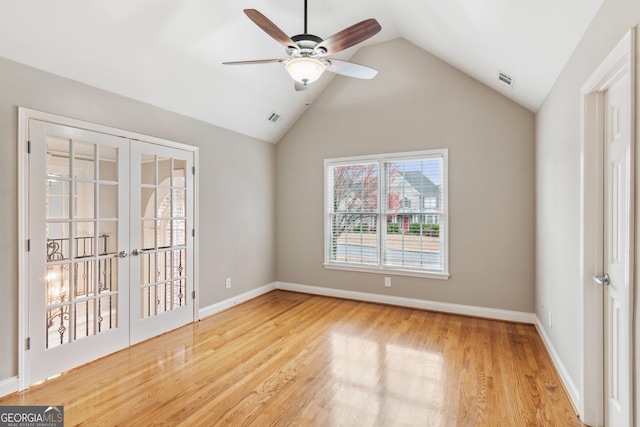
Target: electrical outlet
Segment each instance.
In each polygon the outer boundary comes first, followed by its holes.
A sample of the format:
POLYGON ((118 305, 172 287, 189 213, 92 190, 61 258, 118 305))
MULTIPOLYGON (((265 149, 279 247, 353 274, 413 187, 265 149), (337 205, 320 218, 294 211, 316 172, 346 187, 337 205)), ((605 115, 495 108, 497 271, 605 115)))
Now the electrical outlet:
POLYGON ((391 277, 385 277, 384 279, 384 283, 385 287, 391 287, 391 277))
POLYGON ((225 283, 226 288, 231 288, 231 278, 229 277, 230 278, 226 278, 225 283))

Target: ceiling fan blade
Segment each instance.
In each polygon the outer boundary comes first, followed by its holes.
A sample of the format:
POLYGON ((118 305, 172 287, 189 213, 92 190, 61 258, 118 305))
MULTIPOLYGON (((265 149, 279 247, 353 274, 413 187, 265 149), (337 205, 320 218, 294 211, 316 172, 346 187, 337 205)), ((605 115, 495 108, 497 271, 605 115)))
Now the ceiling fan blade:
POLYGON ((303 91, 307 90, 307 85, 304 84, 297 81, 294 82, 294 87, 296 91, 303 91))
POLYGON ((223 65, 236 65, 255 64, 272 63, 276 63, 288 61, 288 59, 266 59, 262 60, 253 60, 243 61, 227 62, 223 62, 223 65))
POLYGON ((381 30, 381 26, 374 18, 363 21, 349 27, 331 36, 322 42, 316 47, 316 51, 321 48, 325 50, 328 55, 334 54, 357 44, 371 37, 376 34, 381 30))
POLYGON ((287 48, 292 47, 297 49, 297 46, 286 33, 285 33, 277 26, 260 12, 254 9, 245 9, 244 12, 250 19, 271 37, 287 48))
POLYGON ((326 68, 326 70, 341 75, 363 79, 371 79, 377 75, 377 70, 372 68, 351 62, 334 59, 325 59, 329 64, 326 68))

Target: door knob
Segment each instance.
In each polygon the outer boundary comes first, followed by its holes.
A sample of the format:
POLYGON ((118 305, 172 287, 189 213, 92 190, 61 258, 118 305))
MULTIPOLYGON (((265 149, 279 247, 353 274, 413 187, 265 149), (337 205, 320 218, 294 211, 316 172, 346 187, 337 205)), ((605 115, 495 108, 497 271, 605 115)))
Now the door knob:
POLYGON ((125 250, 121 251, 120 251, 118 255, 120 258, 124 258, 128 256, 128 255, 127 251, 123 251, 125 250))
POLYGON ((602 276, 593 276, 593 279, 595 283, 602 285, 607 285, 607 287, 610 283, 610 278, 608 274, 606 273, 602 276))

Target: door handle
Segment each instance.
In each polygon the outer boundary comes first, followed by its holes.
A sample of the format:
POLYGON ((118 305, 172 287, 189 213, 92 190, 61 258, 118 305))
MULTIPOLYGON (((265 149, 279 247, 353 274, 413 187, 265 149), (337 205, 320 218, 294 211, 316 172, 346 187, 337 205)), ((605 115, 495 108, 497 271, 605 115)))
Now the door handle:
POLYGON ((128 256, 128 255, 127 251, 123 251, 125 250, 121 251, 120 251, 118 255, 120 258, 124 258, 128 256))
POLYGON ((132 255, 137 256, 145 253, 149 251, 148 250, 142 249, 135 249, 132 251, 132 255))
POLYGON ((608 286, 610 283, 610 278, 608 274, 606 273, 602 276, 593 276, 593 279, 595 283, 608 286))

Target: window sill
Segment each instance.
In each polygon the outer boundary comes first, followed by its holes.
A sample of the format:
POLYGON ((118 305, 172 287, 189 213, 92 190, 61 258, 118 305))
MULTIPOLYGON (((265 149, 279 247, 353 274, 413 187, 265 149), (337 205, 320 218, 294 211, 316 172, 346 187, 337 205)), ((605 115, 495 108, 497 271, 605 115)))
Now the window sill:
POLYGON ((441 280, 448 280, 451 274, 445 273, 431 272, 415 270, 396 269, 388 267, 384 268, 355 266, 349 264, 327 263, 323 263, 324 269, 371 273, 400 276, 404 276, 426 278, 441 280))

